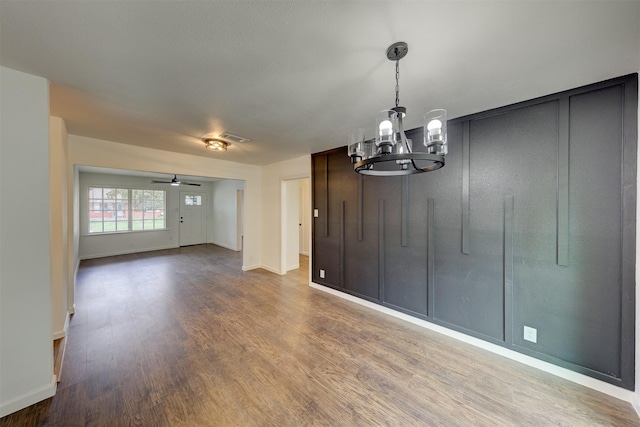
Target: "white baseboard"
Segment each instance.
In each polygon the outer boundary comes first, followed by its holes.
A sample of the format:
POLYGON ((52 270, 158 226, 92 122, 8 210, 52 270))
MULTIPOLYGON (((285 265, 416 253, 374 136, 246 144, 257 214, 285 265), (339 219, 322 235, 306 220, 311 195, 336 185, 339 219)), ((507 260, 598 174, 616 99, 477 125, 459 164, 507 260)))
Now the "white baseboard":
POLYGON ((225 244, 213 241, 209 243, 218 246, 234 251, 238 252, 240 250, 236 247, 235 247, 225 244))
POLYGON ((81 256, 79 260, 84 260, 100 258, 120 255, 124 255, 137 253, 157 251, 159 250, 174 249, 180 247, 177 245, 168 245, 164 246, 152 247, 140 249, 131 249, 98 254, 86 255, 81 256))
POLYGON ((55 375, 53 375, 50 383, 34 390, 17 397, 6 402, 2 402, 0 405, 0 418, 13 413, 55 395, 56 391, 56 386, 57 384, 55 375))
MULTIPOLYGON (((637 414, 640 416, 640 391, 637 391, 632 398, 631 403, 637 414)), ((638 385, 636 385, 636 388, 638 388, 638 385)))
POLYGON ((299 269, 299 264, 294 264, 296 265, 289 266, 286 268, 286 272, 297 269, 299 269))
POLYGON ((60 339, 65 337, 67 332, 70 320, 70 315, 73 314, 69 311, 68 310, 65 317, 65 321, 62 330, 53 333, 53 340, 55 340, 60 339))
POLYGON ((276 269, 266 265, 261 265, 260 268, 264 269, 273 273, 280 275, 284 274, 279 271, 279 269, 276 269))
POLYGON ((507 358, 579 384, 631 403, 639 414, 640 400, 636 393, 596 379, 508 349, 427 321, 396 311, 389 308, 322 285, 310 281, 310 286, 314 288, 400 319, 475 346, 507 358))
POLYGON ((257 264, 253 264, 255 265, 245 266, 243 265, 242 267, 242 271, 247 271, 256 269, 261 268, 261 265, 257 264))

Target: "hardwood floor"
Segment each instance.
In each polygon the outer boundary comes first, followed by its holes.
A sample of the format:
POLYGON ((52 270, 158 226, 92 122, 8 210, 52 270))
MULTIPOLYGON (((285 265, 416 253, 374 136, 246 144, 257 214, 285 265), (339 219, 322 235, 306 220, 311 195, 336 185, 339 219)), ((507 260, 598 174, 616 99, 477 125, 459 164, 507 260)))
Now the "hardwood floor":
POLYGON ((210 244, 170 250, 82 261, 76 288, 76 312, 70 323, 63 374, 56 396, 0 420, 1 426, 183 426, 422 425, 445 426, 639 426, 640 422, 630 404, 308 287, 308 259, 304 256, 301 268, 282 277, 262 270, 242 272, 240 254, 210 244))

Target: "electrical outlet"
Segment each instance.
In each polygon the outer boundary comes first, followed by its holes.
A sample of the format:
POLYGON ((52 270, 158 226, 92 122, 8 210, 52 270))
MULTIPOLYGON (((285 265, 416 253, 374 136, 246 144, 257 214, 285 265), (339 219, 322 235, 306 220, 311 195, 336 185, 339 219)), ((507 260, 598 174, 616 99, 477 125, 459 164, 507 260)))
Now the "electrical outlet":
POLYGON ((537 329, 530 327, 529 327, 525 325, 524 328, 523 339, 535 343, 537 343, 537 329))
POLYGON ((325 278, 325 271, 324 269, 320 269, 319 272, 319 277, 323 279, 325 278))
POLYGON ((319 213, 318 209, 314 209, 313 214, 313 215, 315 218, 319 217, 319 213))

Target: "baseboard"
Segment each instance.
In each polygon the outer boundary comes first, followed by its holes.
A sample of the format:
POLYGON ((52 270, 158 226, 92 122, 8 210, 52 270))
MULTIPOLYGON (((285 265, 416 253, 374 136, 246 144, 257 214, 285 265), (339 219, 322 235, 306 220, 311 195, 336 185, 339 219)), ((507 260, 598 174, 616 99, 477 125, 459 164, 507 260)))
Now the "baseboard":
POLYGON ((631 403, 637 414, 640 416, 640 391, 639 391, 635 393, 631 400, 631 403))
POLYGON ((265 265, 254 264, 256 265, 247 266, 243 266, 242 269, 243 271, 247 271, 256 269, 261 268, 273 273, 280 275, 281 273, 277 270, 272 268, 265 265))
POLYGON ((300 253, 300 254, 306 256, 310 256, 310 253, 308 252, 303 251, 301 252, 300 253))
POLYGON ((631 403, 639 414, 640 398, 633 392, 579 373, 540 360, 464 334, 394 310, 378 304, 364 300, 354 296, 310 281, 310 286, 319 290, 356 303, 394 317, 472 345, 526 365, 606 394, 631 403))
POLYGON ((280 275, 284 274, 285 273, 281 273, 279 269, 277 269, 270 267, 266 265, 261 265, 260 268, 264 269, 270 272, 280 275))
POLYGON ((100 258, 114 256, 132 254, 136 253, 149 252, 161 250, 174 249, 180 247, 176 245, 168 245, 166 246, 152 247, 148 248, 138 249, 132 249, 99 254, 87 255, 80 256, 80 260, 84 260, 100 258))
POLYGON ((70 320, 70 312, 69 310, 66 314, 64 323, 63 328, 61 331, 54 332, 52 337, 54 341, 55 340, 60 339, 65 337, 67 332, 70 320))
POLYGON ((257 264, 253 264, 255 265, 245 266, 243 265, 242 267, 242 271, 248 271, 256 269, 261 268, 261 265, 257 264))
POLYGON ((286 268, 286 272, 297 269, 299 269, 299 264, 294 264, 296 265, 289 266, 286 268))
POLYGON ((229 245, 213 241, 209 243, 218 246, 234 251, 238 252, 240 250, 236 247, 233 247, 229 245))
POLYGON ((53 375, 50 383, 46 385, 17 397, 9 401, 0 403, 0 418, 8 415, 32 405, 55 395, 57 383, 55 375, 53 375))

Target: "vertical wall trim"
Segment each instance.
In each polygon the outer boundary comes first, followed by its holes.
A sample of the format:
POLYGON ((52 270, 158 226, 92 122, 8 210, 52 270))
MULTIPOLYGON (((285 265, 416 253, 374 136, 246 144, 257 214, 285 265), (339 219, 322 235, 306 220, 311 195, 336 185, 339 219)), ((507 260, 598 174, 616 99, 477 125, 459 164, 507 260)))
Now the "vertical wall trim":
POLYGON ((514 195, 504 195, 504 202, 503 249, 504 310, 504 322, 503 339, 508 343, 513 343, 513 250, 513 235, 514 213, 514 195))
POLYGON ((358 174, 358 184, 357 207, 357 236, 359 242, 363 241, 363 219, 364 205, 364 175, 358 174))
POLYGON ((401 246, 404 247, 408 246, 408 219, 407 221, 408 213, 409 185, 409 176, 402 176, 401 201, 401 246))
POLYGON ((557 191, 557 264, 561 266, 569 266, 569 97, 559 98, 558 113, 558 161, 557 170, 558 176, 557 191))
POLYGON ((434 232, 435 225, 434 220, 435 202, 434 198, 427 198, 427 256, 427 309, 428 307, 427 315, 433 318, 435 317, 435 258, 434 241, 435 237, 434 232))
POLYGON ((462 164, 462 242, 461 242, 463 254, 469 254, 469 231, 470 177, 470 123, 467 119, 463 124, 462 164))
POLYGON ((340 207, 340 215, 339 238, 339 255, 340 263, 339 267, 340 281, 340 286, 345 289, 345 203, 347 203, 343 200, 340 207))
POLYGON ((378 299, 380 302, 384 302, 384 292, 385 270, 385 201, 380 199, 379 204, 379 219, 378 236, 379 262, 378 260, 379 267, 378 280, 379 284, 378 291, 378 299))
POLYGON ((324 182, 324 186, 325 190, 324 199, 325 201, 323 210, 324 210, 323 214, 324 222, 324 237, 329 237, 329 220, 328 216, 329 206, 328 208, 329 202, 329 154, 324 154, 325 159, 324 176, 323 175, 324 182))
POLYGON ((634 335, 636 320, 635 311, 639 309, 635 304, 637 291, 635 282, 636 268, 636 234, 637 214, 636 210, 637 186, 638 94, 638 75, 636 74, 626 80, 623 86, 623 115, 622 168, 622 218, 621 241, 622 250, 621 293, 621 377, 624 383, 637 387, 635 380, 635 370, 639 368, 635 363, 635 350, 636 344, 634 335))

